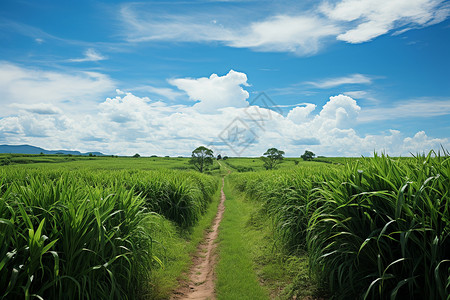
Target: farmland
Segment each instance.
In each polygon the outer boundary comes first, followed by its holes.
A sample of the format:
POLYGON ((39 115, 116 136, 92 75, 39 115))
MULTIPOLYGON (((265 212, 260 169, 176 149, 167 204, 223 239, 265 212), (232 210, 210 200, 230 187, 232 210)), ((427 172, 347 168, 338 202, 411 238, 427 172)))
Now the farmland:
POLYGON ((0 290, 4 299, 26 298, 61 299, 166 299, 189 268, 190 258, 217 210, 221 178, 226 174, 225 191, 230 207, 225 210, 224 222, 219 229, 219 258, 217 274, 217 293, 219 300, 247 291, 266 297, 288 299, 293 297, 336 298, 446 299, 450 291, 450 225, 449 214, 450 160, 447 154, 433 155, 411 158, 391 158, 385 155, 368 158, 325 158, 314 161, 288 158, 275 170, 265 170, 259 158, 230 158, 214 165, 205 175, 195 172, 186 158, 145 157, 89 157, 46 155, 0 155, 0 159, 9 163, 0 168, 0 290), (240 279, 231 282, 237 271, 240 279))
MULTIPOLYGON (((0 219, 1 233, 0 289, 4 299, 26 298, 63 299, 90 298, 94 299, 145 298, 154 288, 151 284, 152 270, 161 269, 171 258, 165 247, 172 247, 165 241, 173 239, 172 243, 179 243, 184 232, 189 232, 206 211, 218 186, 218 178, 190 171, 182 172, 160 168, 157 164, 152 170, 136 170, 130 158, 126 170, 122 160, 112 167, 105 162, 112 162, 114 158, 96 158, 92 160, 84 159, 58 163, 46 163, 14 164, 0 168, 0 219), (103 164, 104 169, 97 170, 99 164, 103 164), (174 240, 174 235, 180 236, 174 240)), ((148 169, 143 158, 142 169, 148 169)), ((180 161, 174 158, 174 165, 180 165, 180 161)))

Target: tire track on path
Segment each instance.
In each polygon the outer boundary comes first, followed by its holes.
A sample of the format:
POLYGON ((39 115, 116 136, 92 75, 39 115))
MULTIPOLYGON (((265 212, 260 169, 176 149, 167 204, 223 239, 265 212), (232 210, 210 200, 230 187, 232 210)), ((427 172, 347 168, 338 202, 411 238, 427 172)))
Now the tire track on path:
POLYGON ((208 299, 212 300, 216 299, 215 288, 215 268, 218 259, 217 250, 217 245, 216 241, 218 237, 218 229, 224 213, 225 207, 224 203, 226 199, 223 189, 224 187, 224 176, 222 179, 221 195, 221 199, 219 204, 217 213, 213 221, 210 229, 206 235, 203 242, 199 246, 193 258, 193 264, 190 270, 188 282, 182 284, 180 288, 175 291, 171 299, 173 300, 196 299, 208 299))

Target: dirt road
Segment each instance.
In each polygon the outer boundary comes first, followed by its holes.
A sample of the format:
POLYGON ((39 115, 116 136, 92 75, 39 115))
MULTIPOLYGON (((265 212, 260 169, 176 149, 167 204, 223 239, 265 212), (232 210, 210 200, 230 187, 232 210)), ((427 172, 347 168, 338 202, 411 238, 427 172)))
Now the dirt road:
POLYGON ((218 237, 218 229, 225 210, 224 201, 225 203, 225 195, 223 191, 224 180, 222 177, 221 200, 219 204, 217 213, 213 221, 212 225, 203 242, 199 246, 193 259, 193 265, 189 273, 189 280, 176 290, 171 300, 191 299, 216 299, 215 290, 215 266, 217 262, 217 255, 216 251, 217 245, 216 240, 218 237))

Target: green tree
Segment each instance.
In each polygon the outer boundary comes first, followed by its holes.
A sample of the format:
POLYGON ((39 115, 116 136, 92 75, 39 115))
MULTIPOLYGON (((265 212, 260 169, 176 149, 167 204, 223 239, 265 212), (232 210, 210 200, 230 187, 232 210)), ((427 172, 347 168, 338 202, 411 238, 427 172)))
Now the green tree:
POLYGON ((270 148, 265 152, 261 158, 264 162, 264 167, 268 170, 276 168, 277 165, 281 163, 284 157, 282 156, 286 153, 283 151, 279 150, 275 148, 270 148))
POLYGON ((136 154, 132 156, 135 158, 139 158, 140 156, 140 154, 136 153, 136 154))
POLYGON ((307 150, 304 151, 306 152, 302 155, 301 156, 302 159, 306 161, 308 161, 312 160, 315 156, 316 155, 312 152, 307 150))
POLYGON ((192 151, 191 159, 190 159, 189 163, 194 165, 194 166, 199 172, 204 173, 202 172, 208 168, 208 166, 209 166, 213 164, 214 155, 212 150, 207 148, 203 146, 201 146, 192 151))

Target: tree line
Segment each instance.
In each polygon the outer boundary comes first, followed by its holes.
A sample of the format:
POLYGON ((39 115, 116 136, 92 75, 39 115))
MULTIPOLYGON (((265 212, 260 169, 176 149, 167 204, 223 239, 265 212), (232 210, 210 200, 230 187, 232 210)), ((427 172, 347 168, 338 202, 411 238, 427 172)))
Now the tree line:
MULTIPOLYGON (((193 150, 191 156, 189 163, 193 165, 195 169, 202 173, 210 167, 213 163, 214 159, 218 160, 222 159, 224 160, 228 158, 227 156, 222 157, 219 153, 216 158, 212 150, 204 146, 200 146, 193 150)), ((283 161, 285 152, 276 148, 270 148, 259 158, 263 161, 263 165, 266 170, 274 169, 283 161)), ((315 155, 312 151, 306 150, 304 154, 300 156, 303 160, 308 161, 315 159, 315 155)))

